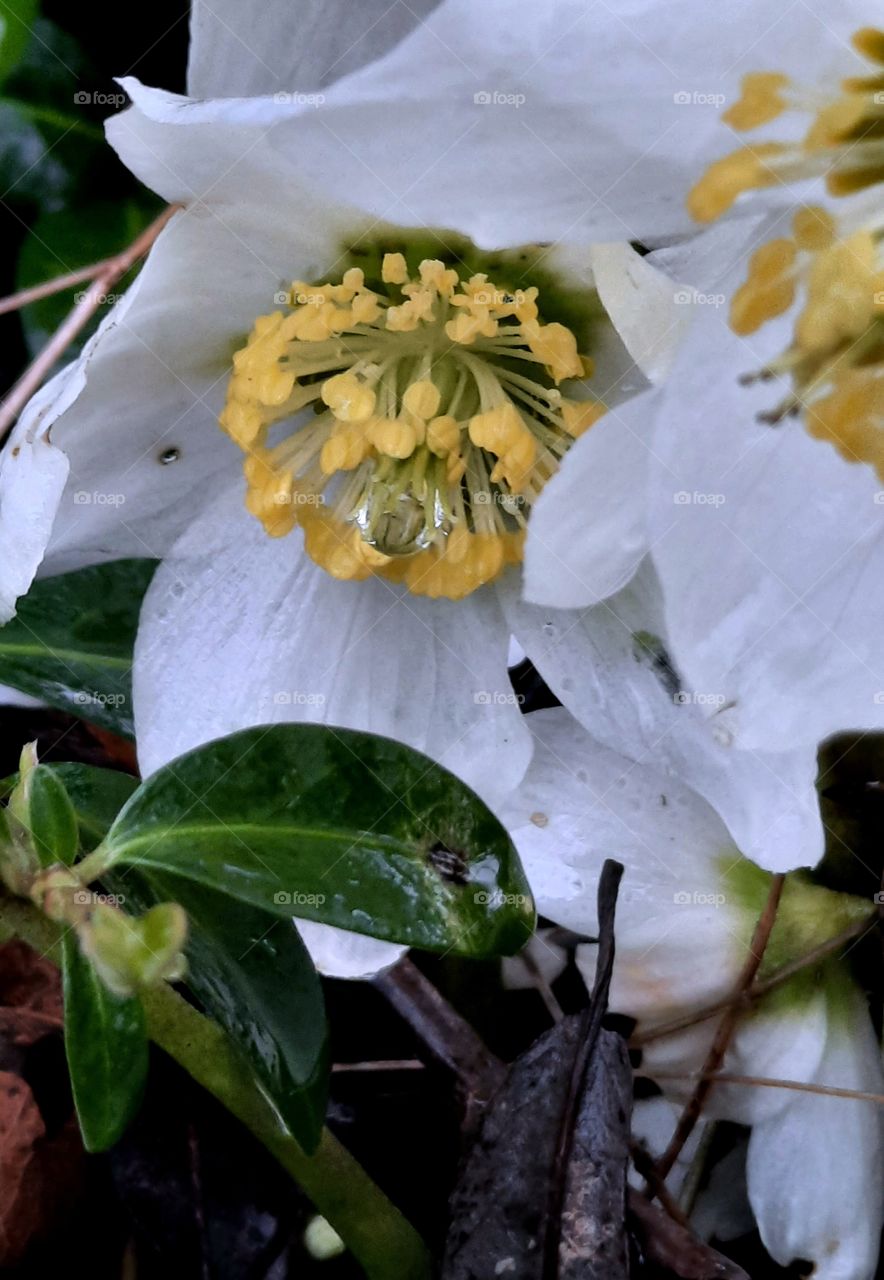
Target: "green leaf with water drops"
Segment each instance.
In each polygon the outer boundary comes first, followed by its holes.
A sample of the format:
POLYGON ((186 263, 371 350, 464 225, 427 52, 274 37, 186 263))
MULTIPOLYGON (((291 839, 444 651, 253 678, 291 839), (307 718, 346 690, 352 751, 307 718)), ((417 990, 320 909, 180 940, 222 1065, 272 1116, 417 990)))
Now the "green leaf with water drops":
POLYGON ((294 915, 407 945, 471 956, 511 954, 523 947, 535 923, 530 890, 508 834, 489 808, 462 782, 426 756, 392 740, 365 733, 313 725, 288 724, 250 728, 191 751, 152 775, 135 793, 110 830, 105 849, 115 869, 130 865, 195 881, 282 918, 294 915))
POLYGON ((111 993, 101 981, 91 963, 83 955, 74 932, 68 929, 62 939, 62 957, 66 1052, 75 1105, 85 1147, 90 1152, 104 1151, 119 1140, 139 1106, 148 1070, 148 1044, 143 1008, 138 997, 120 997, 111 993))
POLYGON ((142 599, 157 565, 154 560, 123 560, 37 581, 19 605, 16 616, 0 630, 0 681, 44 701, 50 705, 82 717, 125 736, 133 736, 131 692, 132 653, 142 599))

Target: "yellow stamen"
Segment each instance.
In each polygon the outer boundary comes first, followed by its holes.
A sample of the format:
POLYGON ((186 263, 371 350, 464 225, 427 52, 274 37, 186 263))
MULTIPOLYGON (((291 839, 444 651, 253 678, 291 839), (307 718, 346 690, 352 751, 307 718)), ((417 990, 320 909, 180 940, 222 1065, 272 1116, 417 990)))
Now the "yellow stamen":
POLYGON ((339 283, 292 283, 290 309, 258 318, 246 345, 236 353, 221 425, 245 452, 246 506, 276 538, 302 525, 307 553, 337 579, 358 581, 376 573, 422 594, 459 600, 520 561, 529 507, 576 436, 605 411, 598 401, 566 398, 553 384, 587 377, 592 363, 578 353, 575 335, 562 324, 541 320, 536 286, 512 291, 477 273, 462 281, 457 270, 436 259, 424 259, 411 275, 404 253, 384 253, 380 272, 387 294, 370 289, 362 268, 348 268, 339 283), (271 446, 269 432, 312 406, 313 415, 271 446))
POLYGON ((779 72, 748 73, 743 79, 741 87, 741 99, 722 115, 723 120, 733 128, 740 131, 752 129, 775 119, 789 106, 781 91, 789 85, 788 77, 779 72))

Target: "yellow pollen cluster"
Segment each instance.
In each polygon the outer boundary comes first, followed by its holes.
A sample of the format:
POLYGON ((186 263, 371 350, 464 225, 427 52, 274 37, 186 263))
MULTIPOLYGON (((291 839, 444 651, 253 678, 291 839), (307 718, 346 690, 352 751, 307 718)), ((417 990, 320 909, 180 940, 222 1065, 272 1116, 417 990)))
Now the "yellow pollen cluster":
POLYGON ((334 577, 359 580, 374 574, 405 583, 414 593, 460 599, 520 561, 529 509, 571 443, 605 411, 582 387, 578 397, 565 397, 558 384, 588 377, 592 368, 569 328, 540 318, 537 288, 504 288, 478 273, 463 280, 455 267, 425 258, 412 273, 402 252, 384 254, 377 288, 370 288, 360 267, 347 270, 339 283, 292 283, 289 308, 258 318, 246 345, 235 354, 221 426, 245 453, 246 507, 277 538, 302 525, 307 553, 334 577))
MULTIPOLYGON (((831 195, 846 195, 884 180, 884 32, 866 27, 852 37, 857 52, 874 64, 873 74, 842 80, 839 97, 827 102, 815 113, 802 141, 794 144, 771 142, 752 143, 713 163, 689 194, 688 209, 698 221, 712 221, 728 209, 742 192, 802 179, 823 177, 831 195)), ((743 78, 741 99, 724 113, 723 120, 737 131, 752 130, 773 120, 787 110, 804 110, 801 96, 792 93, 788 77, 778 73, 753 73, 743 78)))
MULTIPOLYGON (((799 209, 793 220, 792 235, 764 243, 750 259, 747 280, 733 296, 730 325, 740 334, 750 334, 801 299, 789 348, 747 381, 784 375, 792 379, 792 392, 763 419, 775 423, 789 415, 802 414, 809 434, 833 443, 846 460, 871 463, 884 481, 884 259, 881 254, 884 221, 867 212, 853 231, 840 228, 830 212, 816 205, 799 209)), ((689 209, 703 222, 719 216, 746 190, 825 174, 828 193, 844 197, 884 182, 884 32, 869 28, 857 32, 852 42, 859 53, 874 64, 873 74, 843 80, 839 96, 819 107, 800 145, 765 143, 744 148, 712 165, 690 194, 689 209)), ((745 77, 741 99, 724 116, 734 129, 752 129, 801 104, 783 75, 764 73, 745 77)))

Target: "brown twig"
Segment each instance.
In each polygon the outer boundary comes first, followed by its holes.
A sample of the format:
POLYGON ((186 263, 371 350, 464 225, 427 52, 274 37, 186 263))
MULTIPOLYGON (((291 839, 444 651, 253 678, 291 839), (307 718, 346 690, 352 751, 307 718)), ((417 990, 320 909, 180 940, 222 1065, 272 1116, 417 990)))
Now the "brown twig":
MULTIPOLYGON (((762 1077, 718 1071, 710 1074, 709 1078, 714 1082, 798 1091, 825 1096, 871 1102, 880 1105, 884 1105, 884 1094, 862 1091, 839 1087, 771 1077, 762 1077)), ((652 1077, 636 1073, 643 1078, 652 1078, 656 1080, 693 1080, 701 1078, 704 1073, 655 1072, 652 1077)))
POLYGON ((630 1150, 634 1166, 639 1175, 645 1179, 661 1206, 671 1219, 689 1230, 688 1219, 660 1176, 652 1154, 640 1142, 633 1140, 630 1144, 630 1150))
POLYGON ((149 249, 172 216, 178 211, 178 206, 169 206, 126 249, 103 264, 101 274, 93 278, 91 284, 43 349, 29 366, 0 405, 0 443, 31 397, 39 388, 67 348, 105 299, 106 294, 149 249))
MULTIPOLYGON (((725 1011, 717 1028, 694 1092, 684 1109, 669 1144, 657 1164, 658 1177, 664 1181, 699 1119, 706 1098, 714 1086, 716 1076, 726 1053, 741 1012, 741 1001, 736 999, 725 1011)), ((742 995, 752 986, 764 955, 775 922, 785 877, 780 874, 773 877, 767 901, 754 930, 748 953, 735 988, 735 996, 742 995)), ((654 1189, 649 1188, 652 1199, 654 1189)))
POLYGON ((631 1048, 640 1048, 652 1042, 687 1029, 704 1021, 729 1008, 736 1006, 742 1011, 797 974, 826 958, 877 925, 877 915, 871 915, 868 919, 856 922, 837 935, 801 956, 777 969, 762 981, 754 983, 748 990, 733 993, 698 1010, 631 1036, 629 1042, 631 1048))
POLYGON ((384 995, 417 1035, 432 1057, 455 1075, 466 1098, 468 1127, 501 1084, 506 1073, 506 1066, 490 1052, 471 1025, 458 1013, 415 965, 406 957, 390 970, 374 979, 374 984, 384 995))
POLYGON ((104 259, 93 264, 19 291, 0 300, 0 315, 21 309, 32 303, 64 291, 99 275, 107 268, 110 259, 104 259))

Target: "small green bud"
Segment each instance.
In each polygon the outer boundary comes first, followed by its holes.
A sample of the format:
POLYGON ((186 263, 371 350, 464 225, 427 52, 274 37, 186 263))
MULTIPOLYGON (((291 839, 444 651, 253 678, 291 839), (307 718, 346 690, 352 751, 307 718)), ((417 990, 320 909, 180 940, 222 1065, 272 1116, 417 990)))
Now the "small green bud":
POLYGON ((181 978, 187 969, 183 951, 187 934, 187 916, 177 903, 158 904, 140 918, 130 917, 116 907, 99 901, 78 930, 84 953, 92 962, 101 979, 110 990, 120 996, 131 996, 142 988, 181 978))
POLYGON ((76 813, 65 788, 54 769, 38 764, 35 743, 24 746, 21 754, 18 780, 10 795, 0 833, 0 874, 9 888, 17 894, 27 894, 34 877, 42 870, 58 864, 70 865, 78 854, 79 834, 76 813))

